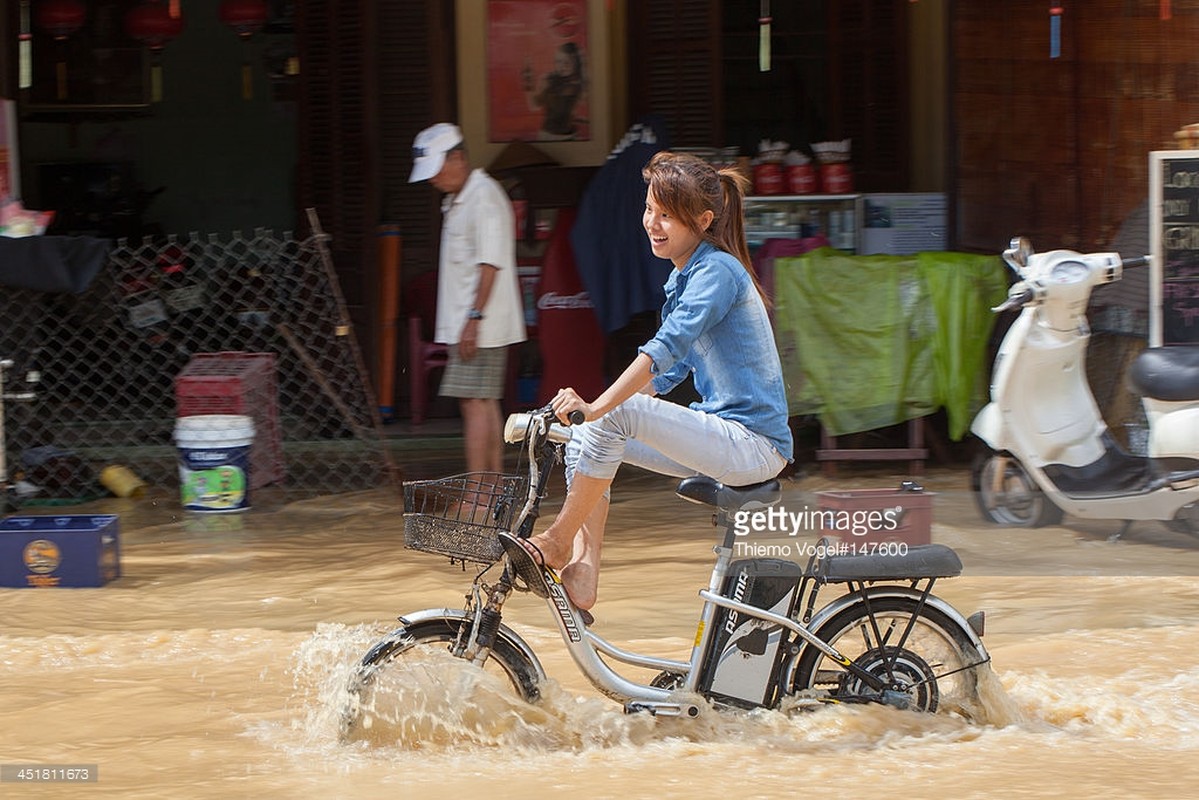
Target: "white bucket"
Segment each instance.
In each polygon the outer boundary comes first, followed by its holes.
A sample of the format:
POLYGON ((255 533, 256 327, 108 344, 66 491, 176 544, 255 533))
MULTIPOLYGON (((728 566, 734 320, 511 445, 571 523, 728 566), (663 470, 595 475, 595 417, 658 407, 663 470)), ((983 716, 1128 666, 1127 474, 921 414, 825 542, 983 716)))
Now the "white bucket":
POLYGON ((175 430, 175 439, 178 451, 181 497, 184 510, 203 512, 236 512, 249 508, 250 470, 250 453, 254 435, 253 419, 247 416, 229 415, 198 415, 177 418, 175 430))

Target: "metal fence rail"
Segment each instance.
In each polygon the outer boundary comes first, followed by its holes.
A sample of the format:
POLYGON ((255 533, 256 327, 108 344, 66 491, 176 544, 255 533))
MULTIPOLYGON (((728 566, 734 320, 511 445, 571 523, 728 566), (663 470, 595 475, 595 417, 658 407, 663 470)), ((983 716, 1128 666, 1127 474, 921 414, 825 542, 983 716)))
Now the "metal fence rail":
MULTIPOLYGON (((177 416, 177 377, 198 360, 220 353, 273 354, 277 394, 270 409, 258 395, 245 413, 276 419, 281 450, 277 485, 317 494, 395 485, 395 471, 382 436, 374 402, 318 221, 312 219, 314 234, 302 240, 264 230, 247 234, 192 236, 116 243, 100 273, 81 295, 0 288, 0 356, 14 360, 6 391, 34 390, 33 400, 5 403, 4 415, 10 483, 19 479, 23 501, 86 499, 104 492, 96 477, 105 465, 123 463, 152 485, 178 486, 176 450, 173 434, 177 416)), ((240 393, 234 370, 227 391, 240 393)))

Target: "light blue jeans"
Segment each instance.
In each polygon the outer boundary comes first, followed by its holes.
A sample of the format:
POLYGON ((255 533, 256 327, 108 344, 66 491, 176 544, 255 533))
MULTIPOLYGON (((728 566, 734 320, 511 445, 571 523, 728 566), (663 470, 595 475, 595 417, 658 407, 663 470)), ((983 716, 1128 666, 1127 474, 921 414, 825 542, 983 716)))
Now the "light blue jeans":
POLYGON ((766 481, 776 476, 787 463, 767 439, 750 431, 740 423, 645 394, 637 394, 601 418, 575 427, 565 453, 565 474, 569 486, 576 471, 593 478, 612 479, 622 463, 627 463, 658 473, 681 478, 702 474, 733 487, 766 481))

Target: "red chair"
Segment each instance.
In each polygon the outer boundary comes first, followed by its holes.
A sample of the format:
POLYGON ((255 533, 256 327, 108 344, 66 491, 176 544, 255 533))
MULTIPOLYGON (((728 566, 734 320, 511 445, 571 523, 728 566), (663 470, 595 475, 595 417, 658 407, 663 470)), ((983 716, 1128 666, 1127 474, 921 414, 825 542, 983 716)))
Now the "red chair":
POLYGON ((430 377, 435 370, 446 367, 448 350, 446 345, 432 342, 433 324, 436 306, 437 271, 429 271, 421 274, 412 280, 403 293, 408 314, 408 358, 411 422, 417 426, 424 422, 428 411, 430 394, 430 377))
MULTIPOLYGON (((436 305, 437 271, 428 271, 414 278, 403 292, 408 320, 409 374, 411 421, 415 426, 425 422, 430 402, 430 377, 434 371, 445 367, 448 360, 448 346, 432 342, 436 305)), ((503 407, 504 414, 519 410, 517 399, 517 382, 519 367, 519 344, 509 348, 503 407)))

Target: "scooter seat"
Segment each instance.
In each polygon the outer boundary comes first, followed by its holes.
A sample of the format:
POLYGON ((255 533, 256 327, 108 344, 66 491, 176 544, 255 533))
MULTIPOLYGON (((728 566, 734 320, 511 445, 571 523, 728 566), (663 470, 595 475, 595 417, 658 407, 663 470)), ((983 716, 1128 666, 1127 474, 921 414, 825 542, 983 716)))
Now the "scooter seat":
POLYGON ((1164 401, 1182 401, 1199 400, 1199 346, 1172 346, 1145 349, 1136 357, 1128 376, 1128 383, 1131 389, 1144 396, 1164 401))
POLYGON ((677 495, 692 502, 716 507, 725 512, 737 511, 747 506, 751 508, 770 506, 781 500, 781 488, 777 479, 744 486, 727 486, 707 476, 692 476, 682 480, 675 491, 677 495))

